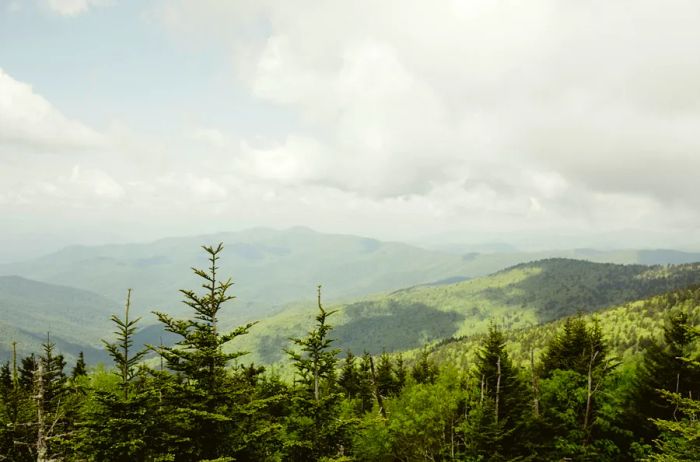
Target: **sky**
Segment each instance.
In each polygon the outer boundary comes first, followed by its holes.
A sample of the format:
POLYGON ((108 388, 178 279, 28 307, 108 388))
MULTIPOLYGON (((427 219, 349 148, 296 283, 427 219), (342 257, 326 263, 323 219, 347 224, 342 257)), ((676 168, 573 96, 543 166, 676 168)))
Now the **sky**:
POLYGON ((557 1, 553 0, 336 1, 298 0, 0 0, 0 261, 18 259, 68 245, 150 240, 167 236, 209 233, 264 225, 279 228, 301 225, 319 230, 418 242, 512 240, 542 246, 568 235, 566 245, 700 248, 700 59, 700 3, 694 0, 557 1))

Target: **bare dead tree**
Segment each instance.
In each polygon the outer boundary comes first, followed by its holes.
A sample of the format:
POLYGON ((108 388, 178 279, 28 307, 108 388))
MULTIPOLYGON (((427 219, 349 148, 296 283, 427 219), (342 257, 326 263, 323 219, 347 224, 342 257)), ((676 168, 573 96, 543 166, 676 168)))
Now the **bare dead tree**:
POLYGON ((35 398, 37 413, 37 433, 35 445, 36 446, 37 462, 47 462, 47 457, 48 447, 45 433, 44 410, 44 374, 43 365, 40 359, 37 363, 34 380, 35 380, 35 398))
POLYGON ((499 417, 499 404, 500 394, 501 372, 501 359, 500 354, 497 359, 497 380, 496 384, 495 405, 495 422, 498 423, 499 417))
POLYGON ((533 412, 535 417, 539 417, 540 413, 539 404, 539 378, 536 372, 534 364, 534 347, 530 353, 530 362, 532 378, 533 404, 533 412))
POLYGON ((382 416, 385 420, 387 417, 386 410, 384 406, 383 399, 379 390, 375 369, 374 362, 372 356, 370 356, 370 369, 372 378, 373 390, 375 396, 382 416))
POLYGON ((597 382, 593 387, 593 367, 595 360, 599 353, 599 351, 595 350, 597 351, 592 351, 591 356, 589 363, 587 379, 587 397, 586 408, 584 416, 583 431, 586 432, 588 428, 591 413, 592 403, 592 399, 594 394, 597 390, 600 383, 601 382, 597 382))
POLYGON ((482 374, 480 388, 480 405, 483 405, 484 398, 485 392, 485 378, 484 374, 482 374))

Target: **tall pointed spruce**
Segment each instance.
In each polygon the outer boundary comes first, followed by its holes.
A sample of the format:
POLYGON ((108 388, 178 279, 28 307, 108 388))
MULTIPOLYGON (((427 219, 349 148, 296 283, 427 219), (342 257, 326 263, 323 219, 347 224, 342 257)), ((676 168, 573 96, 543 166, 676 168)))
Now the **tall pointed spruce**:
POLYGON ((108 353, 112 358, 117 369, 120 380, 120 385, 124 399, 128 399, 129 391, 129 386, 135 376, 136 366, 143 358, 147 352, 145 349, 137 352, 132 352, 133 340, 133 336, 136 330, 140 318, 132 319, 128 318, 131 305, 131 294, 132 290, 128 288, 124 320, 115 315, 110 318, 116 327, 115 335, 117 336, 117 341, 113 343, 102 340, 108 353))
POLYGON ((137 367, 146 354, 147 350, 133 351, 133 338, 140 318, 130 319, 131 297, 132 289, 128 289, 123 319, 113 314, 111 319, 115 326, 116 341, 112 342, 103 341, 105 348, 112 359, 115 367, 115 373, 119 380, 117 392, 97 390, 95 394, 95 406, 90 409, 82 426, 81 437, 76 449, 78 453, 87 457, 94 456, 95 460, 128 461, 136 462, 150 460, 154 453, 152 433, 155 426, 153 413, 149 407, 154 395, 136 383, 136 379, 143 376, 138 373, 137 367))
POLYGON ((177 455, 176 460, 222 459, 235 453, 245 435, 236 433, 237 416, 241 417, 246 411, 241 403, 246 400, 240 398, 243 388, 227 367, 231 361, 247 353, 242 351, 225 352, 223 347, 236 338, 247 333, 255 323, 248 323, 227 333, 219 332, 219 313, 224 303, 236 298, 228 293, 233 284, 232 279, 219 280, 217 264, 224 246, 220 243, 216 247, 204 246, 210 264, 207 270, 193 268, 194 273, 203 280, 204 293, 200 295, 191 290, 180 290, 185 298, 183 302, 194 310, 192 319, 176 319, 162 312, 154 312, 167 331, 178 335, 181 339, 173 346, 152 347, 164 358, 167 368, 177 373, 181 380, 165 398, 171 407, 172 439, 177 455))
POLYGON ((296 371, 295 381, 297 386, 293 399, 295 411, 290 418, 287 425, 289 433, 294 437, 288 443, 288 457, 290 461, 315 461, 340 455, 345 442, 343 436, 345 423, 341 421, 339 405, 341 397, 335 372, 340 350, 332 347, 333 340, 329 335, 333 327, 327 323, 328 319, 336 311, 326 311, 321 304, 321 286, 318 286, 318 310, 315 327, 302 338, 291 338, 297 349, 285 349, 296 371))

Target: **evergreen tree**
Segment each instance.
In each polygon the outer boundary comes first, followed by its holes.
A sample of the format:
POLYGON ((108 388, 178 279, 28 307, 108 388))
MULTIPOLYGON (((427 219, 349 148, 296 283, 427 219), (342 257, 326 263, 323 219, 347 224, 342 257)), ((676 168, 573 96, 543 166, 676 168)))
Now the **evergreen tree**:
POLYGON ((376 368, 377 392, 383 397, 388 397, 397 394, 399 390, 399 385, 394 373, 394 369, 389 356, 385 351, 380 357, 376 368))
POLYGON ((405 387, 408 373, 402 356, 400 353, 397 357, 395 366, 394 367, 394 373, 396 380, 397 393, 401 391, 405 387))
POLYGON ((542 360, 542 377, 548 377, 556 370, 571 370, 585 376, 591 366, 591 357, 593 362, 592 366, 595 370, 606 362, 607 354, 607 348, 602 338, 602 334, 598 321, 594 320, 593 325, 589 327, 580 315, 576 317, 567 319, 561 332, 552 339, 548 344, 542 360))
POLYGON ((344 437, 345 423, 340 417, 340 402, 341 396, 338 390, 335 370, 340 350, 332 347, 333 339, 329 337, 332 327, 326 320, 336 311, 326 311, 321 304, 321 287, 318 286, 318 312, 315 326, 305 337, 291 339, 296 348, 285 349, 296 372, 295 376, 294 411, 288 421, 287 427, 291 437, 288 443, 290 461, 311 462, 340 455, 346 444, 344 437))
POLYGON ((608 348, 602 337, 600 326, 596 319, 590 326, 579 316, 567 320, 559 333, 547 344, 543 358, 542 371, 543 379, 540 383, 542 415, 536 421, 535 435, 540 441, 539 451, 551 459, 571 458, 583 460, 608 460, 617 450, 610 438, 616 437, 615 432, 604 433, 603 427, 612 428, 618 422, 609 422, 610 416, 602 414, 603 404, 601 397, 609 390, 608 375, 618 365, 607 357, 608 348))
POLYGON ((0 366, 0 399, 4 402, 6 401, 5 397, 9 394, 13 387, 13 379, 9 361, 0 366))
POLYGON ((133 337, 137 327, 140 318, 130 319, 129 314, 131 303, 131 289, 128 289, 127 295, 124 320, 115 315, 110 318, 116 327, 115 333, 117 337, 117 341, 112 343, 102 340, 106 350, 112 359, 117 370, 116 372, 120 380, 120 386, 122 394, 125 400, 129 397, 130 386, 136 375, 136 367, 146 354, 148 350, 143 350, 135 352, 131 351, 133 344, 133 337))
POLYGON ((430 358, 427 350, 423 348, 417 361, 411 370, 411 374, 414 380, 418 383, 434 383, 437 378, 439 371, 437 366, 430 358))
POLYGON ((627 416, 628 425, 639 436, 649 443, 659 435, 658 428, 650 419, 665 420, 673 420, 681 418, 682 414, 674 402, 670 401, 665 393, 672 393, 685 397, 700 397, 700 369, 683 359, 691 356, 694 343, 698 336, 690 317, 686 311, 676 310, 670 312, 664 331, 664 343, 653 343, 647 347, 642 365, 639 371, 636 386, 631 395, 627 416))
POLYGON ((19 374, 18 381, 19 385, 23 390, 28 391, 33 390, 35 380, 34 375, 38 365, 34 352, 29 355, 21 359, 18 369, 19 374))
POLYGON ((76 379, 78 377, 87 376, 87 368, 85 360, 83 351, 80 351, 78 358, 75 365, 72 370, 71 375, 72 379, 76 379))
POLYGON ((67 378, 64 371, 66 363, 62 354, 56 354, 55 345, 47 334, 47 340, 42 345, 43 351, 36 362, 36 369, 33 375, 34 381, 33 398, 35 403, 34 438, 37 461, 41 462, 64 458, 68 451, 68 441, 72 435, 72 425, 75 419, 74 413, 75 409, 67 385, 67 378))
POLYGON ((479 403, 475 411, 479 416, 481 435, 477 434, 474 438, 482 440, 474 443, 486 453, 482 454, 494 460, 518 453, 522 448, 523 441, 519 440, 517 432, 522 425, 524 413, 529 409, 530 397, 528 389, 512 363, 505 348, 505 338, 501 330, 492 324, 477 353, 475 378, 479 381, 479 403))
POLYGON ((371 367, 372 357, 366 350, 363 355, 358 368, 359 386, 358 395, 360 399, 360 412, 368 412, 373 409, 374 401, 374 381, 372 375, 371 367))
MULTIPOLYGON (((700 459, 700 400, 689 397, 684 397, 678 393, 672 393, 662 390, 661 393, 678 412, 682 417, 671 420, 663 419, 653 419, 654 424, 660 429, 660 436, 655 442, 657 447, 655 452, 649 460, 660 462, 676 462, 696 460, 700 459)), ((691 368, 700 371, 700 362, 692 361, 687 358, 683 358, 691 368)))
MULTIPOLYGON (((146 350, 132 352, 133 338, 140 318, 130 319, 129 315, 131 303, 131 288, 127 293, 124 318, 113 315, 111 319, 116 328, 116 342, 103 341, 105 348, 112 359, 115 367, 115 374, 119 379, 117 392, 98 390, 95 397, 95 406, 89 411, 83 426, 82 438, 78 445, 78 452, 97 460, 124 461, 144 461, 154 454, 155 447, 153 435, 155 414, 150 405, 155 396, 150 390, 135 386, 134 382, 137 376, 137 365, 145 356, 146 350)), ((82 375, 74 370, 74 377, 82 375)), ((82 370, 84 375, 84 360, 82 370)))
MULTIPOLYGON (((0 372, 0 455, 4 456, 6 460, 21 462, 36 461, 36 455, 34 451, 35 438, 34 427, 35 410, 32 396, 33 386, 26 388, 20 385, 18 368, 16 362, 16 344, 13 343, 13 356, 12 365, 8 362, 2 368, 0 372)), ((32 355, 32 365, 36 361, 32 355)), ((29 361, 24 363, 29 368, 29 361)), ((29 377, 34 377, 33 371, 29 377)))
POLYGON ((359 374, 357 370, 356 357, 349 349, 346 354, 338 381, 338 384, 345 394, 346 398, 356 398, 359 394, 361 387, 359 374))
POLYGON ((192 319, 176 319, 162 312, 154 312, 167 331, 177 335, 181 339, 173 346, 153 347, 165 361, 168 368, 179 375, 175 385, 163 399, 168 407, 168 429, 173 450, 177 453, 176 460, 222 459, 228 460, 250 440, 259 436, 238 425, 248 419, 247 415, 259 404, 245 393, 249 390, 228 368, 229 363, 247 353, 241 351, 225 352, 224 347, 236 338, 247 333, 255 323, 249 323, 226 333, 220 332, 219 313, 223 305, 235 297, 227 293, 233 284, 231 279, 219 280, 217 263, 224 245, 220 244, 216 247, 204 246, 210 265, 207 270, 193 268, 194 273, 203 280, 204 293, 200 295, 191 290, 180 290, 185 298, 184 303, 195 311, 192 319))
POLYGON ((43 400, 46 412, 55 413, 68 391, 67 386, 67 378, 64 370, 66 365, 63 355, 55 353, 55 344, 50 340, 50 336, 47 335, 47 341, 42 345, 43 353, 39 358, 43 375, 44 396, 43 400))

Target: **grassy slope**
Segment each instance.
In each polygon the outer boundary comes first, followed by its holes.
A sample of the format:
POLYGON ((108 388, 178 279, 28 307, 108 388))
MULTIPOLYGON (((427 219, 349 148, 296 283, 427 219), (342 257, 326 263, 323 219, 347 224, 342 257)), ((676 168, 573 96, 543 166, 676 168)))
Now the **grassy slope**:
MULTIPOLYGON (((517 266, 486 277, 453 284, 416 287, 333 307, 339 311, 332 319, 337 346, 344 349, 349 348, 356 352, 367 350, 371 352, 411 350, 428 342, 450 337, 478 334, 485 331, 490 322, 497 321, 509 330, 536 325, 581 311, 591 311, 647 297, 700 282, 700 264, 666 267, 650 267, 639 265, 614 265, 562 259, 551 259, 517 266)), ((283 358, 281 351, 290 336, 300 335, 312 325, 315 309, 312 303, 292 308, 259 323, 249 336, 241 339, 236 348, 243 347, 253 353, 248 359, 273 363, 283 358)))
MULTIPOLYGON (((599 322, 604 336, 613 354, 622 359, 634 357, 652 340, 657 341, 662 339, 664 323, 670 310, 678 308, 687 310, 696 325, 700 325, 700 285, 624 304, 597 312, 583 315, 590 323, 595 319, 599 322)), ((523 367, 529 367, 530 352, 534 351, 536 358, 544 351, 545 346, 562 327, 565 320, 561 319, 541 325, 505 331, 509 353, 516 363, 523 367)), ((433 347, 431 354, 439 363, 449 363, 462 368, 468 368, 473 364, 474 356, 482 338, 481 334, 457 339, 450 339, 433 347)), ((409 356, 415 354, 414 350, 409 356)))

